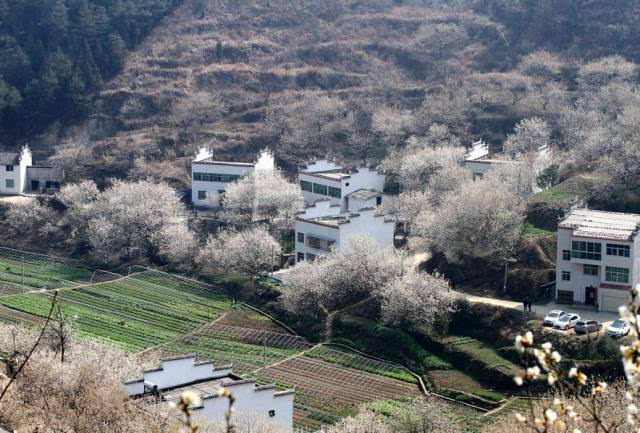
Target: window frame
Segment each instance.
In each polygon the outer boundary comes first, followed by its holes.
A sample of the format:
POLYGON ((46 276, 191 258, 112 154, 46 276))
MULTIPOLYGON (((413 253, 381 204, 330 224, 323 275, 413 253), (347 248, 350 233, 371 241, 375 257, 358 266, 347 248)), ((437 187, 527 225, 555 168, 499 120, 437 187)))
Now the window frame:
POLYGON ((198 200, 206 200, 207 198, 207 191, 204 191, 198 190, 197 194, 198 200))
POLYGON ((297 241, 299 243, 304 243, 305 241, 305 233, 301 232, 297 232, 296 242, 297 241))
POLYGON ((561 280, 564 281, 571 281, 571 272, 569 271, 561 271, 561 280))
POLYGON ((12 164, 7 164, 5 167, 6 172, 13 172, 14 170, 14 165, 12 164))
POLYGON ((313 193, 315 194, 322 195, 326 196, 328 193, 328 186, 323 184, 321 184, 313 183, 313 193), (319 192, 323 190, 325 192, 319 192))
POLYGON ((618 283, 622 283, 629 284, 629 275, 630 273, 629 268, 618 267, 612 266, 605 266, 605 281, 609 282, 618 283), (621 278, 622 275, 625 278, 621 278))
POLYGON ((565 261, 570 261, 571 259, 571 254, 572 256, 571 250, 562 250, 562 259, 565 261))
POLYGON ((300 183, 300 187, 302 191, 311 192, 313 192, 313 183, 309 181, 304 180, 300 180, 299 183, 300 183))
POLYGON ((582 259, 587 260, 602 261, 602 243, 598 242, 582 241, 572 241, 572 259, 582 259), (580 248, 576 248, 577 245, 580 248))
POLYGON ((337 198, 342 198, 342 193, 341 188, 331 187, 333 186, 328 186, 328 194, 330 197, 337 198))
POLYGON ((599 274, 599 265, 583 264, 583 274, 585 275, 594 276, 598 276, 599 274), (589 271, 586 270, 589 269, 589 271))
POLYGON ((298 252, 297 255, 297 262, 305 261, 305 253, 301 252, 298 252))
POLYGON ((610 256, 623 257, 627 258, 630 257, 630 246, 621 244, 607 243, 606 246, 606 255, 610 256))
POLYGON ((14 189, 16 188, 15 183, 15 179, 6 179, 5 182, 5 187, 8 189, 14 189))

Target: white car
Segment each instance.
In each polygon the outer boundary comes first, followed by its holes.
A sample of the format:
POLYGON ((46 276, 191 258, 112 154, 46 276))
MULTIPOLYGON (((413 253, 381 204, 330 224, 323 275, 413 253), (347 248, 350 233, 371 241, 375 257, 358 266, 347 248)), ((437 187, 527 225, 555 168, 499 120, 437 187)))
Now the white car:
POLYGON ((575 327, 577 322, 582 318, 576 314, 564 314, 557 319, 553 327, 556 329, 566 330, 575 327))
POLYGON ((608 328, 607 332, 609 336, 614 337, 622 337, 628 335, 630 331, 630 327, 629 323, 625 320, 620 319, 613 322, 608 328))
POLYGON ((544 326, 554 326, 557 319, 561 317, 561 316, 565 314, 565 312, 561 310, 551 310, 545 317, 543 323, 544 326))

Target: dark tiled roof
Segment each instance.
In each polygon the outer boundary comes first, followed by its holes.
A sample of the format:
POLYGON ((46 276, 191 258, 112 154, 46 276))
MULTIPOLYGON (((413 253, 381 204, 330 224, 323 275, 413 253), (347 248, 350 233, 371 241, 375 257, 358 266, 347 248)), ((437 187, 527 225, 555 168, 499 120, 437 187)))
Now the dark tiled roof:
POLYGON ((0 152, 0 165, 17 165, 19 162, 19 155, 18 153, 8 152, 0 152))

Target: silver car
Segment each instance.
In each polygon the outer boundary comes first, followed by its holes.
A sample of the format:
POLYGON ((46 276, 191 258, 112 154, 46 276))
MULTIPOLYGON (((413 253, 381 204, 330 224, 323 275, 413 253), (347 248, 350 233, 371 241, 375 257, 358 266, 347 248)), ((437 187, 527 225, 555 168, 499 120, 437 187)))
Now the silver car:
POLYGON ((599 332, 602 328, 602 324, 594 320, 584 320, 578 321, 575 325, 575 330, 574 328, 576 334, 586 334, 594 332, 599 332))
POLYGON ((554 326, 556 321, 562 316, 566 313, 565 312, 561 310, 551 310, 545 317, 543 323, 544 326, 554 326))
POLYGON ((581 319, 579 315, 575 314, 565 314, 558 318, 553 327, 556 329, 566 330, 575 327, 577 322, 581 319))

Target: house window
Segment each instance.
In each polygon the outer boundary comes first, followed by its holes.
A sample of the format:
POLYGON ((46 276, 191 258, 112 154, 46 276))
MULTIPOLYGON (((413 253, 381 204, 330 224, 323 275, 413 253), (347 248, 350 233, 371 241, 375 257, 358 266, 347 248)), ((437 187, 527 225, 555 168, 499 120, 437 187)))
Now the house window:
POLYGON ((572 258, 593 260, 601 261, 601 244, 596 242, 576 241, 572 241, 572 258))
POLYGON ((301 262, 305 260, 305 256, 304 253, 299 252, 298 254, 297 252, 297 262, 301 262))
POLYGON ((571 279, 571 273, 568 271, 562 271, 561 277, 563 281, 570 281, 571 279))
POLYGON ((324 195, 327 195, 327 187, 328 186, 324 185, 313 183, 313 193, 324 195))
POLYGON ((562 250, 562 259, 566 261, 570 261, 571 259, 571 251, 569 250, 562 250))
POLYGON ((309 253, 307 253, 306 256, 307 261, 315 261, 316 257, 316 255, 309 253))
POLYGON ((606 266, 606 272, 605 279, 606 281, 622 283, 629 283, 629 268, 612 267, 606 266))
POLYGON ((483 178, 483 173, 473 173, 473 181, 480 180, 483 178))
POLYGON ((332 187, 328 187, 328 195, 335 198, 341 198, 341 189, 339 188, 332 187))
POLYGON ((234 174, 227 174, 205 173, 201 173, 193 172, 193 181, 217 182, 228 183, 233 182, 237 180, 242 176, 234 174))
POLYGON ((303 191, 312 192, 312 183, 307 181, 301 180, 300 181, 300 186, 303 191))
POLYGON ((6 165, 6 170, 7 172, 11 172, 14 171, 14 166, 12 165, 6 165))
POLYGON ((382 197, 380 196, 378 197, 376 197, 376 206, 380 206, 382 202, 382 197))
POLYGON ((606 254, 612 256, 630 257, 630 245, 612 244, 607 243, 606 246, 606 254))
POLYGON ((269 410, 269 412, 268 412, 270 417, 274 417, 276 413, 275 410, 269 410))
POLYGON ((312 247, 313 248, 320 249, 321 247, 320 239, 314 237, 308 236, 307 237, 308 245, 312 247))
POLYGON ((595 265, 583 264, 583 269, 584 275, 588 275, 597 276, 599 272, 599 266, 595 265))
POLYGON ((305 234, 301 232, 298 232, 297 235, 297 242, 302 243, 304 243, 305 234))
POLYGON ((206 200, 206 191, 198 191, 198 200, 206 200))
POLYGON ((6 188, 11 189, 15 188, 15 181, 12 179, 6 179, 6 188))

